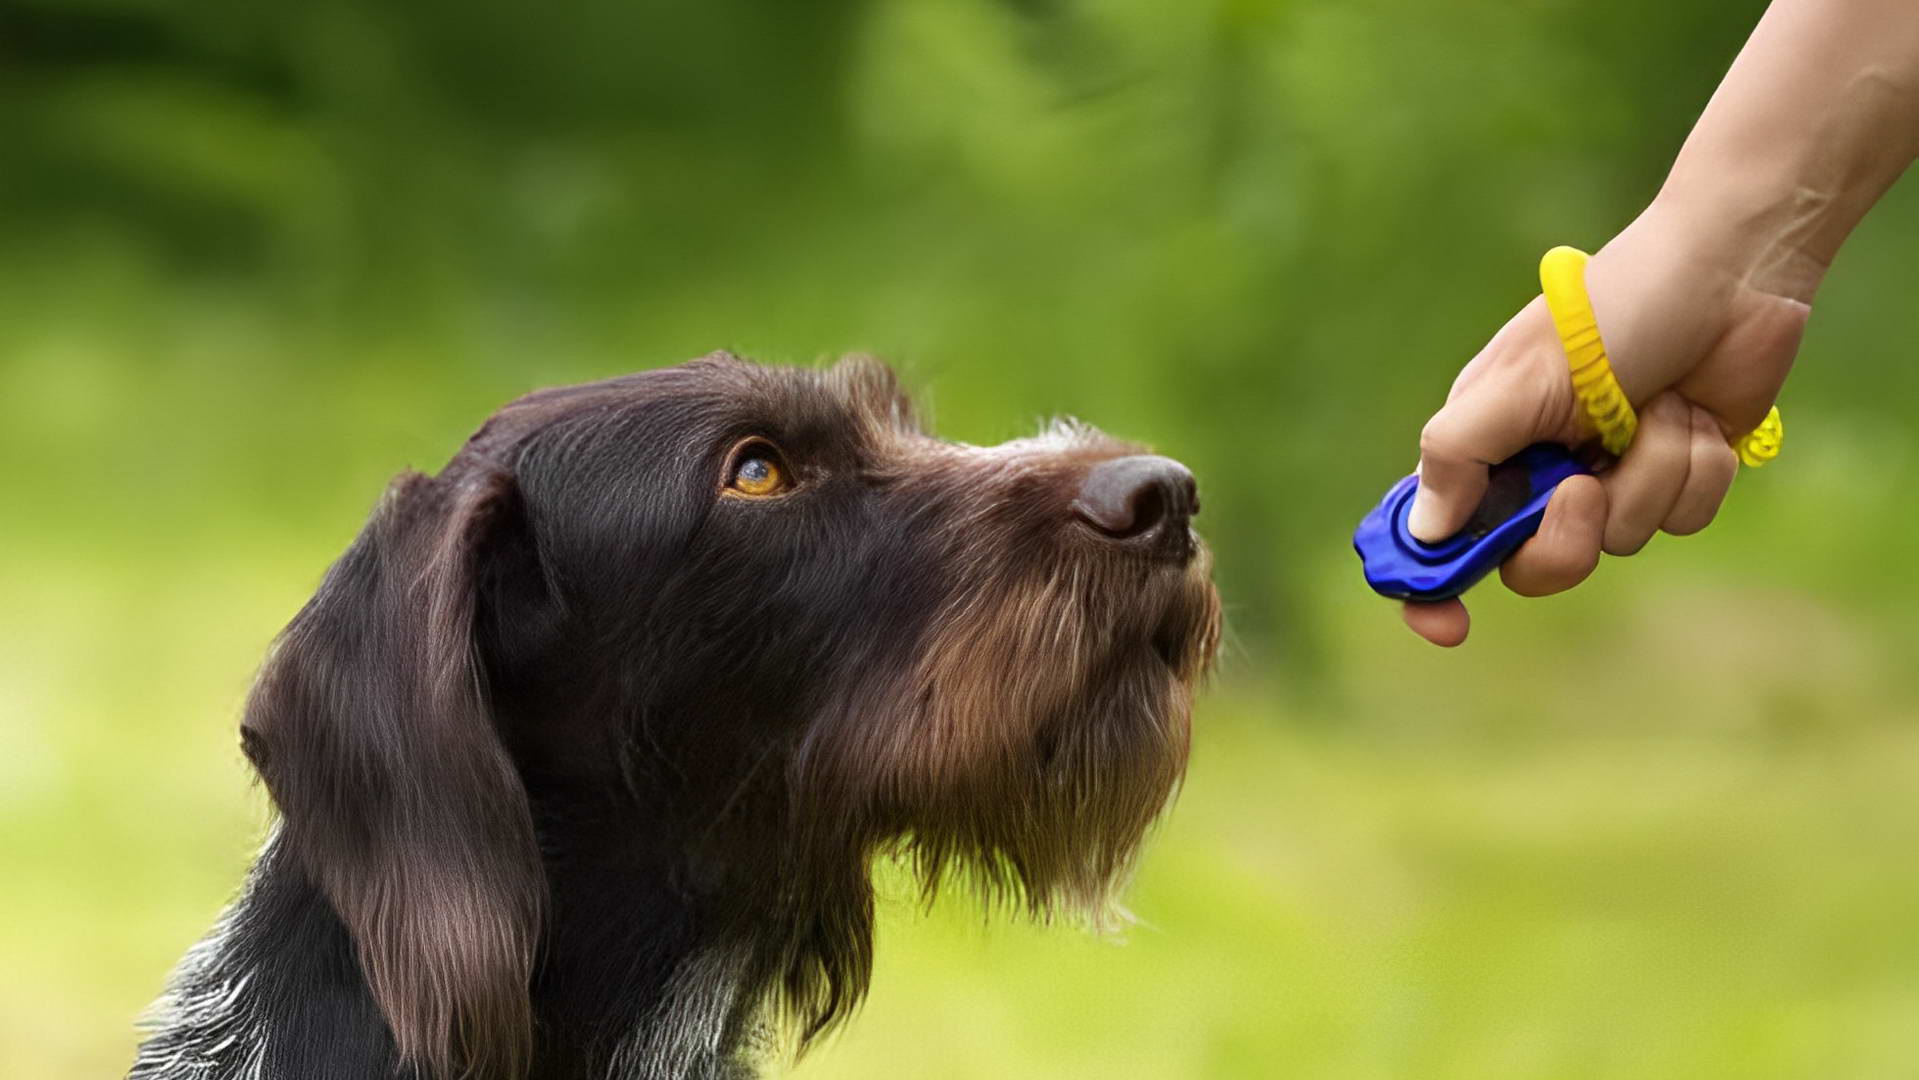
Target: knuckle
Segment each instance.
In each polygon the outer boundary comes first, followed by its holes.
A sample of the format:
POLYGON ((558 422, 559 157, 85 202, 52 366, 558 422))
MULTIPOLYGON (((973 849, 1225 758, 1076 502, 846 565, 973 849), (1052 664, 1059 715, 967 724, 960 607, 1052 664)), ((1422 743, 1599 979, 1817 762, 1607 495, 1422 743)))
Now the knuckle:
POLYGON ((1422 458, 1444 461, 1452 460, 1457 454, 1458 441, 1456 430, 1443 411, 1427 421, 1420 434, 1419 447, 1422 458))
POLYGON ((1705 436, 1699 447, 1700 459, 1695 462, 1695 467, 1702 475, 1710 478, 1713 485, 1721 496, 1729 489, 1738 472, 1739 460, 1737 453, 1721 436, 1715 423, 1712 431, 1705 436))
POLYGON ((1621 531, 1616 535, 1609 534, 1603 545, 1603 549, 1606 554, 1618 557, 1625 557, 1637 554, 1650 541, 1653 530, 1632 527, 1621 531))
POLYGON ((1712 437, 1717 438, 1722 435, 1722 428, 1719 422, 1710 411, 1699 405, 1689 403, 1689 419, 1691 430, 1695 437, 1712 437))
POLYGON ((1530 597, 1543 596, 1569 589, 1584 580, 1596 567, 1600 553, 1597 547, 1561 543, 1528 553, 1508 565, 1501 577, 1513 592, 1530 597))
POLYGON ((1661 531, 1674 536, 1688 536, 1698 533, 1711 523, 1716 514, 1716 508, 1703 513, 1693 512, 1677 514, 1662 527, 1661 531))
POLYGON ((1674 392, 1667 391, 1659 394, 1650 400, 1642 410, 1646 417, 1662 426, 1670 425, 1684 431, 1692 425, 1691 413, 1694 407, 1674 392))
POLYGON ((1601 551, 1596 546, 1568 552, 1557 568, 1565 587, 1570 587, 1586 579, 1596 568, 1600 559, 1601 551))

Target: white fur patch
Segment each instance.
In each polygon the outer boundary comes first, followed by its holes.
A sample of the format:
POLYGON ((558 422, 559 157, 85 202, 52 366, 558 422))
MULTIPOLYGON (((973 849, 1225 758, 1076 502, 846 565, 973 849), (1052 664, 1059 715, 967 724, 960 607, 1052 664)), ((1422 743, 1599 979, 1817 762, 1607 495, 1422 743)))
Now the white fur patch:
MULTIPOLYGON (((750 1066, 725 1045, 729 1024, 737 1013, 745 965, 745 957, 709 952, 688 957, 675 975, 658 1010, 622 1040, 609 1062, 608 1080, 727 1080, 754 1075, 750 1066)), ((746 1039, 746 1045, 764 1050, 763 1039, 746 1039)))
MULTIPOLYGON (((251 984, 255 973, 242 967, 232 948, 237 927, 246 913, 252 881, 222 913, 206 937, 189 949, 170 977, 166 990, 142 1018, 139 1026, 149 1034, 140 1047, 127 1080, 264 1080, 267 1029, 251 984)), ((264 862, 278 832, 268 840, 260 860, 264 862)))

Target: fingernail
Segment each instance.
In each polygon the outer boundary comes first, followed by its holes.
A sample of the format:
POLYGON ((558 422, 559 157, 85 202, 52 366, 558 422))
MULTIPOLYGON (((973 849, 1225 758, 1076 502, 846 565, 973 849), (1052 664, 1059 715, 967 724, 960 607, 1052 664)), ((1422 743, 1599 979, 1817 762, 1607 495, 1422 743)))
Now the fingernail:
POLYGON ((1443 538, 1437 510, 1434 505, 1434 501, 1425 488, 1416 491, 1413 503, 1408 514, 1407 525, 1409 530, 1415 538, 1423 542, 1431 542, 1443 538))

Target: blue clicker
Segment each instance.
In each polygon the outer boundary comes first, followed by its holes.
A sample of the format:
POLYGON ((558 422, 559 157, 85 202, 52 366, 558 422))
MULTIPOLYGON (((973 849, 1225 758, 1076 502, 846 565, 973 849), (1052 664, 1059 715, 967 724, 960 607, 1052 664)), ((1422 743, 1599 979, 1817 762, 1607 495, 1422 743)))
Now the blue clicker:
POLYGON ((1565 448, 1556 444, 1536 443, 1490 470, 1488 495, 1459 533, 1433 546, 1419 542, 1407 529, 1407 519, 1419 481, 1416 475, 1403 478, 1359 524, 1353 538, 1368 584, 1381 595, 1401 600, 1434 601, 1458 596, 1488 574, 1537 531, 1554 488, 1568 477, 1591 472, 1565 448))

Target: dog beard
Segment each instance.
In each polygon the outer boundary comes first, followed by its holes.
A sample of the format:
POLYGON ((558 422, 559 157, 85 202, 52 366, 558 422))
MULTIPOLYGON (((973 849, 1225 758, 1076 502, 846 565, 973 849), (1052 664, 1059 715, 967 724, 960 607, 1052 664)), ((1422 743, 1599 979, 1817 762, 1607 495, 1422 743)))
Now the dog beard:
MULTIPOLYGON (((1210 556, 1196 545, 1181 563, 1070 553, 1022 573, 1007 564, 974 575, 974 585, 945 602, 909 675, 861 696, 841 722, 816 728, 829 737, 800 760, 841 767, 814 782, 871 808, 872 848, 900 859, 914 871, 927 901, 951 883, 968 885, 992 907, 1015 907, 1042 921, 1064 914, 1112 930, 1130 919, 1116 901, 1148 829, 1174 797, 1186 765, 1193 691, 1212 664, 1220 633, 1220 606, 1210 579, 1210 556)), ((1005 564, 1029 558, 1008 542, 1005 564)))

